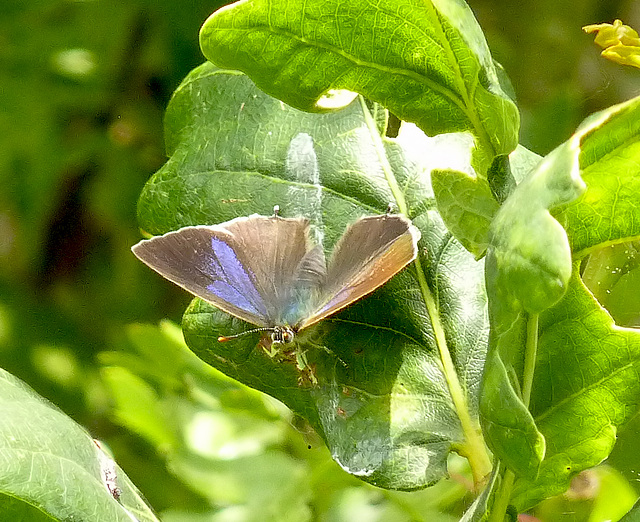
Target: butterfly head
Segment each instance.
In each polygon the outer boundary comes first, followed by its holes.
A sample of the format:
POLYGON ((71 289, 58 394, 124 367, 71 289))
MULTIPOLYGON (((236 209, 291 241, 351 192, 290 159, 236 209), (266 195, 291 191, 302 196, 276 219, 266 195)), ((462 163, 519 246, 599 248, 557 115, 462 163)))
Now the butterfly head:
POLYGON ((287 344, 292 343, 295 337, 295 331, 291 327, 285 326, 277 326, 272 329, 271 335, 271 339, 272 343, 277 344, 287 344))

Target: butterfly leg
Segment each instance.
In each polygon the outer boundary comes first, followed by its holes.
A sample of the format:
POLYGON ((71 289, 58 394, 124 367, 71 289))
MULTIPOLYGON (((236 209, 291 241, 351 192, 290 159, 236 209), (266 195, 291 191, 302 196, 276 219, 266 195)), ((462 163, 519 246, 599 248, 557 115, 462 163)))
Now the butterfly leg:
POLYGON ((338 360, 342 365, 345 369, 348 369, 348 364, 338 355, 332 350, 326 346, 322 344, 320 344, 312 343, 313 347, 321 349, 331 356, 338 360))
POLYGON ((299 385, 310 384, 317 387, 318 381, 315 370, 315 365, 310 365, 306 357, 307 350, 297 346, 294 352, 297 368, 300 373, 298 380, 299 385))
POLYGON ((283 342, 274 341, 269 337, 266 336, 260 339, 259 345, 272 359, 279 355, 283 354, 282 348, 283 342))

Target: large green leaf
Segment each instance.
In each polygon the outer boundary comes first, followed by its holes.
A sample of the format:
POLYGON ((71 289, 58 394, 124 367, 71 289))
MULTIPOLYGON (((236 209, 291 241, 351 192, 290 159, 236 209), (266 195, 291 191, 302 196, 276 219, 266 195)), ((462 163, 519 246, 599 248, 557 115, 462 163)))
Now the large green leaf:
POLYGON ((157 520, 136 489, 121 469, 109 458, 84 429, 12 375, 0 369, 0 492, 2 517, 6 520, 89 520, 109 522, 138 520, 143 521, 157 520), (120 490, 119 500, 113 494, 116 487, 120 490), (5 495, 11 499, 5 512, 5 495))
POLYGON ((628 218, 640 202, 637 192, 621 188, 639 183, 638 127, 633 116, 639 100, 633 100, 587 118, 571 140, 543 159, 529 179, 520 184, 501 209, 493 225, 492 245, 487 258, 487 280, 492 328, 481 406, 483 421, 491 448, 520 476, 515 492, 517 505, 522 509, 549 495, 565 490, 572 475, 603 460, 611 451, 618 428, 638 410, 640 391, 637 379, 640 351, 640 332, 617 327, 583 285, 578 275, 579 259, 596 246, 637 238, 637 220, 628 218), (566 227, 566 233, 546 209, 552 209, 566 227), (611 175, 611 161, 618 161, 621 169, 611 175), (586 188, 578 175, 579 167, 588 181, 586 188), (608 206, 598 203, 603 199, 609 201, 608 206))
POLYGON ((185 485, 207 500, 212 516, 223 516, 224 509, 242 511, 248 519, 309 520, 309 479, 304 462, 289 454, 287 434, 291 431, 289 413, 284 406, 274 407, 275 401, 232 380, 198 359, 185 345, 179 327, 165 321, 160 327, 149 325, 130 325, 125 331, 127 341, 122 350, 103 352, 100 357, 104 365, 102 375, 114 400, 114 418, 116 422, 141 436, 166 458, 169 471, 185 485))
MULTIPOLYGON (((443 514, 460 512, 469 493, 462 483, 447 479, 430 488, 412 493, 383 491, 344 473, 331 459, 330 454, 319 439, 300 418, 279 402, 226 376, 202 361, 185 345, 180 328, 166 321, 157 326, 135 324, 125 328, 126 341, 115 350, 101 353, 103 376, 115 399, 114 413, 116 422, 140 435, 166 459, 169 470, 183 485, 200 494, 207 501, 204 506, 183 506, 175 503, 161 512, 162 521, 175 522, 195 519, 220 520, 242 512, 243 520, 290 520, 301 521, 350 517, 348 513, 368 513, 378 520, 406 520, 410 519, 449 522, 457 521, 459 517, 443 514)), ((469 472, 466 460, 452 455, 448 462, 450 474, 465 475, 469 472)))
POLYGON ((583 470, 598 464, 609 455, 615 442, 618 429, 638 412, 640 405, 640 331, 615 326, 610 316, 595 300, 581 282, 576 271, 563 301, 541 315, 538 354, 531 404, 531 412, 536 425, 547 441, 547 451, 535 481, 522 480, 516 483, 514 494, 516 504, 525 509, 547 496, 560 493, 566 489, 571 477, 583 470))
POLYGON ((302 113, 260 92, 245 76, 206 64, 193 71, 176 92, 167 112, 167 141, 172 158, 146 185, 139 204, 139 218, 143 228, 156 234, 187 225, 213 223, 256 212, 269 215, 276 203, 284 216, 304 215, 311 220, 316 236, 328 252, 349 223, 362 214, 383 213, 390 202, 407 212, 421 231, 420 254, 421 269, 409 267, 380 290, 297 338, 307 354, 307 369, 301 373, 294 361, 272 358, 259 348, 257 333, 219 344, 216 337, 243 331, 249 326, 196 299, 185 314, 183 326, 188 345, 204 360, 238 380, 276 396, 308 420, 322 434, 335 459, 350 472, 378 485, 400 489, 414 489, 435 482, 446 474, 446 456, 452 448, 481 461, 479 474, 489 470, 476 429, 477 397, 487 330, 482 268, 448 232, 434 208, 427 167, 420 153, 430 141, 412 125, 391 141, 380 136, 371 108, 360 99, 338 112, 322 114, 302 113), (431 309, 425 303, 433 298, 431 309))
POLYGON ((239 1, 214 13, 203 26, 200 36, 202 50, 206 57, 219 66, 241 70, 249 75, 261 89, 295 107, 310 111, 319 110, 318 101, 324 93, 339 89, 354 91, 380 103, 403 120, 414 122, 429 136, 463 131, 473 136, 472 169, 437 172, 433 179, 439 208, 448 227, 463 244, 478 256, 484 252, 491 217, 498 209, 487 184, 487 172, 495 156, 509 154, 517 145, 519 118, 516 106, 505 92, 501 80, 504 75, 494 64, 483 34, 469 8, 463 2, 448 0, 429 1, 401 0, 386 4, 355 0, 330 0, 282 3, 269 0, 239 1))

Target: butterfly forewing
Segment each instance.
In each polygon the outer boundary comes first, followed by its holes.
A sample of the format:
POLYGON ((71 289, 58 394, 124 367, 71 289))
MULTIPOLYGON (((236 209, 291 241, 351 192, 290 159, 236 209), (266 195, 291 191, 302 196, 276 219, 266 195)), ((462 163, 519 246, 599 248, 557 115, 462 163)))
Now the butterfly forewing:
POLYGON ((317 305, 314 312, 297 325, 300 330, 333 314, 378 288, 415 259, 417 252, 417 244, 420 234, 407 218, 400 215, 386 215, 362 218, 349 227, 336 246, 328 267, 327 282, 316 302, 317 305))
POLYGON ((237 255, 231 235, 226 231, 209 227, 188 227, 143 241, 134 246, 132 250, 137 257, 161 275, 193 294, 229 313, 259 326, 268 326, 268 309, 256 287, 251 274, 244 269, 237 255))
POLYGON ((132 248, 136 256, 161 275, 202 299, 233 315, 258 326, 272 327, 280 324, 283 305, 289 297, 287 288, 291 288, 296 267, 306 252, 308 222, 303 219, 288 219, 255 215, 236 219, 220 225, 187 227, 139 243, 132 248))
MULTIPOLYGON (((247 218, 239 218, 222 225, 237 241, 237 247, 244 266, 252 273, 255 286, 266 305, 271 322, 270 326, 279 326, 288 323, 287 311, 295 299, 294 293, 295 279, 299 266, 310 248, 308 237, 309 221, 303 218, 283 218, 276 216, 267 217, 254 215, 247 218)), ((294 317, 294 322, 301 318, 294 317)))

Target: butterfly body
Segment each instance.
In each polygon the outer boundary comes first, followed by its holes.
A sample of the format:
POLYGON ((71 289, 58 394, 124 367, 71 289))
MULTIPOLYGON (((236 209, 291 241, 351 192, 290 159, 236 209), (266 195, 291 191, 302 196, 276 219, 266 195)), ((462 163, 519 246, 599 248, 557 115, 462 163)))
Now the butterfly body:
POLYGON ((253 215, 237 218, 219 225, 186 227, 138 243, 132 249, 137 257, 163 276, 191 293, 230 314, 254 325, 260 330, 270 332, 270 344, 290 344, 299 332, 335 313, 381 286, 416 257, 419 232, 405 216, 385 215, 360 218, 348 228, 336 245, 328 264, 321 246, 313 246, 309 239, 309 221, 304 218, 253 215))

